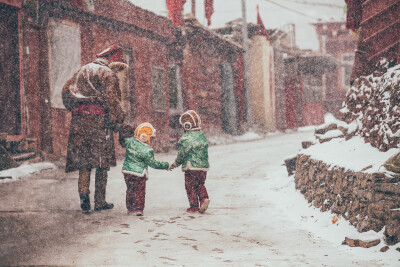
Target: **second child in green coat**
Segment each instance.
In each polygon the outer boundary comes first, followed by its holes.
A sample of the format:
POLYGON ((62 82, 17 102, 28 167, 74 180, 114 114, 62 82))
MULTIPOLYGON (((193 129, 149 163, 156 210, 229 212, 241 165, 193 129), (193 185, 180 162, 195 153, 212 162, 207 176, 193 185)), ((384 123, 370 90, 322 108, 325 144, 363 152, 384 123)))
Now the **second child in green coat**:
POLYGON ((169 169, 177 168, 175 167, 182 165, 182 169, 185 173, 185 187, 190 206, 187 210, 189 212, 197 212, 204 213, 210 202, 208 194, 205 185, 207 173, 209 167, 208 154, 208 142, 200 127, 201 123, 201 120, 198 114, 194 110, 189 110, 181 115, 179 121, 185 132, 185 133, 180 139, 178 143, 178 154, 173 164, 172 163, 169 169))
POLYGON ((128 214, 133 213, 138 216, 143 216, 143 212, 145 204, 146 181, 148 178, 148 166, 157 169, 163 169, 167 170, 171 165, 167 162, 155 160, 153 149, 150 146, 150 138, 155 136, 156 131, 150 123, 142 123, 136 128, 134 137, 127 138, 123 141, 126 148, 126 154, 122 169, 127 188, 126 193, 126 205, 128 212, 128 214))

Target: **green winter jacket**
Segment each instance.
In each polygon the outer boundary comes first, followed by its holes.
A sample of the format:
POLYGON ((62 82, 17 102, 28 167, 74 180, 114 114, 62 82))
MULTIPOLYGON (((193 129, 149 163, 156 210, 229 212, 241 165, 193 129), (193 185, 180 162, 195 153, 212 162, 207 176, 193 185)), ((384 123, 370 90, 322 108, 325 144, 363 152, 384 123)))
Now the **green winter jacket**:
POLYGON ((205 136, 201 130, 194 129, 185 133, 180 139, 178 143, 178 154, 175 160, 175 165, 177 166, 182 165, 182 171, 192 170, 196 170, 207 171, 209 167, 208 156, 208 142, 205 136))
POLYGON ((169 169, 169 162, 159 161, 155 160, 154 153, 153 149, 148 145, 132 137, 125 139, 126 153, 125 160, 123 164, 122 171, 124 173, 131 174, 140 177, 148 177, 148 166, 157 169, 169 169))

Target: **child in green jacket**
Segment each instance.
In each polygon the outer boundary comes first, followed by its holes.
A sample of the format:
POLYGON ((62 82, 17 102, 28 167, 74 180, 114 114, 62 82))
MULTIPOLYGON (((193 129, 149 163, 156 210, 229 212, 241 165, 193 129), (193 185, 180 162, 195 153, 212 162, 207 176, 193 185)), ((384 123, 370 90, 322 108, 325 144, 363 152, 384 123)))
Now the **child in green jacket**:
POLYGON ((178 154, 173 164, 172 163, 169 169, 177 168, 176 167, 182 164, 182 169, 185 173, 185 187, 190 206, 187 210, 189 212, 197 212, 204 213, 210 202, 208 194, 205 186, 205 182, 209 166, 208 157, 208 142, 200 127, 201 123, 201 120, 198 114, 194 110, 189 110, 182 114, 179 121, 185 132, 185 133, 180 139, 178 143, 178 154))
POLYGON ((145 204, 145 191, 146 181, 148 178, 148 166, 157 169, 168 169, 170 165, 168 162, 159 161, 155 160, 153 149, 150 146, 150 138, 155 136, 156 131, 150 123, 142 123, 136 128, 134 137, 126 138, 124 142, 126 149, 126 154, 122 169, 127 188, 126 193, 126 205, 128 212, 128 214, 133 213, 138 216, 143 216, 143 212, 145 204))

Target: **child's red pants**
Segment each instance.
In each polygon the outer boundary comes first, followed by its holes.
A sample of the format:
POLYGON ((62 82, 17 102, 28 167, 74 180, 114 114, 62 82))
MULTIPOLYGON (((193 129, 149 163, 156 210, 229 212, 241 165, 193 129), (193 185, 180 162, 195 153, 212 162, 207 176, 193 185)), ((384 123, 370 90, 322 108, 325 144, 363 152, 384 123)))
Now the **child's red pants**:
POLYGON ((146 178, 147 177, 140 177, 133 175, 124 173, 124 177, 126 184, 127 188, 126 193, 126 206, 129 211, 139 210, 144 211, 145 201, 146 178))
POLYGON ((197 171, 193 170, 191 171, 186 171, 185 174, 185 187, 187 194, 190 206, 191 207, 199 207, 199 204, 203 198, 208 198, 208 194, 205 186, 205 182, 207 173, 206 171, 197 171))

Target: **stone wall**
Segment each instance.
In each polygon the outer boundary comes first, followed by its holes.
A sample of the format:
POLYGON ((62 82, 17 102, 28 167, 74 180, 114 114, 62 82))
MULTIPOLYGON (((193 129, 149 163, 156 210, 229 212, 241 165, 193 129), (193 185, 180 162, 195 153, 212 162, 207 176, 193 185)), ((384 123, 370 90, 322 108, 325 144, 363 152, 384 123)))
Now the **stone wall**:
POLYGON ((343 107, 340 111, 341 119, 349 124, 353 123, 356 127, 352 133, 364 137, 364 140, 381 151, 386 151, 391 148, 396 148, 400 147, 400 110, 398 107, 398 101, 400 97, 400 64, 387 70, 385 68, 385 73, 379 72, 375 72, 368 76, 364 76, 357 78, 352 86, 348 91, 344 102, 343 107))
POLYGON ((371 173, 350 171, 340 167, 328 165, 321 161, 312 159, 307 155, 299 154, 297 157, 295 177, 296 189, 300 190, 307 200, 322 211, 326 211, 330 210, 334 213, 343 217, 356 227, 359 232, 371 230, 378 232, 385 226, 385 235, 387 244, 394 244, 400 241, 400 175, 394 175, 390 176, 386 173, 371 173))

